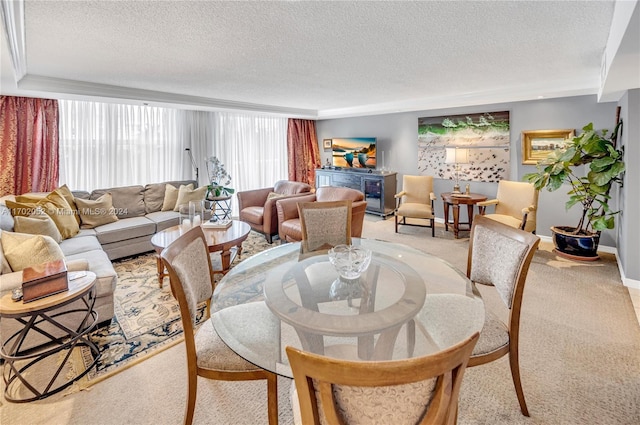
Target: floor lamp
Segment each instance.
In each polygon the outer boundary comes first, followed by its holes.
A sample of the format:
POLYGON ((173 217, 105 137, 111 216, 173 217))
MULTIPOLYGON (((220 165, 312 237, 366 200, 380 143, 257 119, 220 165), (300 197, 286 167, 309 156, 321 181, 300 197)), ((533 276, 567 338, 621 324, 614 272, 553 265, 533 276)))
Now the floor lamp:
POLYGON ((461 193, 459 184, 460 164, 464 164, 468 163, 468 158, 469 150, 465 148, 451 147, 446 149, 446 156, 445 163, 447 164, 454 165, 454 176, 455 184, 452 193, 457 194, 461 193))
POLYGON ((190 157, 192 164, 195 170, 196 179, 195 179, 197 184, 199 185, 199 170, 194 159, 192 154, 190 148, 185 148, 185 151, 188 152, 189 157, 190 157))

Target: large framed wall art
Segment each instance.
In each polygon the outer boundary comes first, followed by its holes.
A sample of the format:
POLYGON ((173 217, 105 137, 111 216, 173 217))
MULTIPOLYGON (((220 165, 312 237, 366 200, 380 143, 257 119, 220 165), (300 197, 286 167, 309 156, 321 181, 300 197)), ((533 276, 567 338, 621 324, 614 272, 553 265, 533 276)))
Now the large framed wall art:
POLYGON ((494 182, 509 178, 510 148, 510 128, 508 111, 418 118, 418 170, 423 175, 431 175, 437 178, 446 179, 457 179, 469 181, 494 182), (448 159, 447 151, 451 152, 453 147, 459 151, 463 150, 464 155, 454 155, 464 158, 464 163, 453 163, 448 159))

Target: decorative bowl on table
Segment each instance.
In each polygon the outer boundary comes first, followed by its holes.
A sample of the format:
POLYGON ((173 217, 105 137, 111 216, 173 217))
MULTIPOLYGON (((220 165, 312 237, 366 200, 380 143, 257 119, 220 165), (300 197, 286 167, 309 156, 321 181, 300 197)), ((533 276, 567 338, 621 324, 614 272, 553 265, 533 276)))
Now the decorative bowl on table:
POLYGON ((360 246, 340 244, 332 248, 328 252, 329 261, 330 261, 340 275, 343 279, 351 280, 359 278, 362 273, 367 269, 371 261, 371 251, 360 246))

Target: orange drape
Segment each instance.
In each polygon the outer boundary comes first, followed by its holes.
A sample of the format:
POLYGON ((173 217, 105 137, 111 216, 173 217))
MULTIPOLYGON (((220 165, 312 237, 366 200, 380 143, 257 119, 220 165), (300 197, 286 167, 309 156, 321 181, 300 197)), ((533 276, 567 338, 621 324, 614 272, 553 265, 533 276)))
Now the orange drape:
POLYGON ((9 96, 0 96, 0 196, 33 192, 51 191, 57 187, 59 176, 59 147, 58 124, 59 117, 57 100, 9 96))
POLYGON ((307 183, 315 188, 315 169, 321 166, 319 150, 316 133, 315 121, 311 120, 295 119, 288 119, 287 143, 288 157, 288 176, 289 180, 307 183))

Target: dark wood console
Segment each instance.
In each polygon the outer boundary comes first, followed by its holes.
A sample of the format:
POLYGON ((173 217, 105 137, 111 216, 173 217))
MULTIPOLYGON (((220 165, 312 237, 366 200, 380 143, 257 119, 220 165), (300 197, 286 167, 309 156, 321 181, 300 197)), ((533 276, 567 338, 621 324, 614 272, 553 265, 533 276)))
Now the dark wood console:
POLYGON ((347 169, 335 169, 325 168, 323 169, 316 169, 316 187, 327 186, 340 186, 356 189, 364 193, 367 204, 366 212, 379 215, 383 217, 394 214, 395 206, 395 201, 394 196, 397 189, 396 177, 397 173, 393 172, 365 171, 354 171, 347 169))

